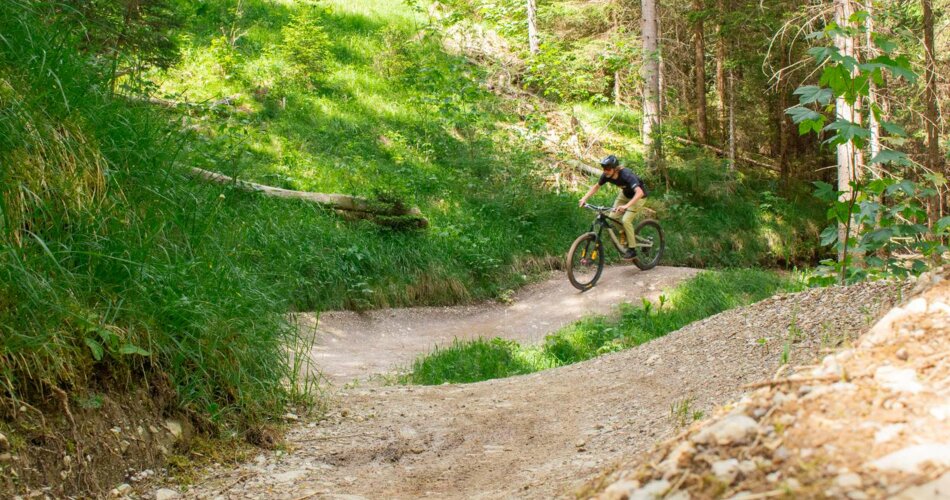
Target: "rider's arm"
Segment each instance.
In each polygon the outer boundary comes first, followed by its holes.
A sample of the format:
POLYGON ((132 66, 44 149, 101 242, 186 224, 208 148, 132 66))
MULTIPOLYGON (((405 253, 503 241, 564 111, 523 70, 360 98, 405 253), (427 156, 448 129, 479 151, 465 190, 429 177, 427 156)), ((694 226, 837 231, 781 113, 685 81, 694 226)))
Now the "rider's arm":
POLYGON ((640 199, 643 198, 644 194, 643 189, 639 186, 635 186, 635 192, 634 197, 626 204, 623 207, 624 211, 628 209, 635 203, 640 199))
POLYGON ((587 201, 591 197, 599 191, 600 187, 600 183, 595 183, 581 199, 579 202, 579 206, 583 206, 587 201))

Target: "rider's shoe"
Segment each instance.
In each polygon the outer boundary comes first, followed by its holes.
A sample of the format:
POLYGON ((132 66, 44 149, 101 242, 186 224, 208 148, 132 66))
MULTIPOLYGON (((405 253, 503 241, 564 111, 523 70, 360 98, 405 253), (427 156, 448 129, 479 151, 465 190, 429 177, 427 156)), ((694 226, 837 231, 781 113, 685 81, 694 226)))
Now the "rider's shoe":
POLYGON ((624 254, 623 257, 625 259, 631 260, 636 258, 636 250, 632 248, 628 248, 624 254))

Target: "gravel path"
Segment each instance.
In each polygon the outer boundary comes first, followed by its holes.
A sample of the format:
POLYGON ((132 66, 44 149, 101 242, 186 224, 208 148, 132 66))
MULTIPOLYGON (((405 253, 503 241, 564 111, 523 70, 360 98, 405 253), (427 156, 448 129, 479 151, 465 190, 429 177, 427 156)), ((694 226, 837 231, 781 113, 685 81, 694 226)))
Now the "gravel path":
POLYGON ((413 498, 417 497, 460 498, 550 497, 567 495, 621 459, 643 451, 678 431, 670 406, 688 401, 692 410, 706 411, 743 393, 742 385, 770 376, 780 367, 787 343, 791 363, 809 363, 826 347, 848 341, 889 308, 900 294, 895 284, 868 283, 846 288, 833 287, 773 298, 748 307, 722 313, 639 347, 582 363, 530 375, 475 384, 428 387, 351 387, 336 394, 335 409, 324 421, 300 424, 289 432, 286 451, 265 452, 236 468, 214 470, 184 495, 196 498, 345 498, 413 498))
POLYGON ((454 338, 462 339, 503 337, 525 343, 539 342, 548 334, 586 315, 609 313, 620 302, 638 303, 644 298, 655 300, 665 290, 696 274, 699 270, 688 268, 660 267, 644 272, 631 265, 607 267, 597 286, 591 290, 581 293, 570 285, 563 272, 552 273, 549 279, 524 287, 506 304, 496 302, 456 307, 427 307, 379 310, 360 313, 348 311, 322 313, 318 319, 312 314, 297 315, 303 331, 314 331, 315 341, 310 357, 324 375, 333 382, 342 383, 391 372, 407 366, 420 354, 430 352, 435 346, 450 344, 454 338))

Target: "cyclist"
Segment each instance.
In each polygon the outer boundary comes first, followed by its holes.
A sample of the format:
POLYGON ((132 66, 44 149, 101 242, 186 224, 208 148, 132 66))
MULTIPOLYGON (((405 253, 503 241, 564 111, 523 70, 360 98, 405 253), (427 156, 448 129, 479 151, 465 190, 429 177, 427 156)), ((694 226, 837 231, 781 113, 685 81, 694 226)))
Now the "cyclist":
POLYGON ((613 205, 613 210, 622 214, 621 221, 626 237, 628 247, 623 257, 628 260, 636 257, 635 248, 628 246, 635 243, 635 231, 633 222, 635 217, 635 212, 630 209, 637 201, 646 196, 645 188, 641 179, 630 169, 622 167, 618 159, 613 155, 609 155, 599 162, 604 171, 600 178, 579 201, 579 206, 583 207, 589 198, 595 194, 605 182, 618 186, 621 190, 618 194, 613 205))

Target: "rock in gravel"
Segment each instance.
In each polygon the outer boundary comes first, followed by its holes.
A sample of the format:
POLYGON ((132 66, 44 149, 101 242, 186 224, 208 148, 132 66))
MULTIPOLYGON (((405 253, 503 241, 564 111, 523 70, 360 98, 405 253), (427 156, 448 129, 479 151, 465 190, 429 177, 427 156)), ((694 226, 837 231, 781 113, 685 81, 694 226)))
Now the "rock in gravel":
POLYGON ((648 483, 642 487, 635 490, 629 495, 629 500, 654 500, 666 497, 666 493, 671 485, 667 480, 655 480, 648 483))
POLYGON ((855 473, 845 473, 837 476, 834 483, 839 487, 848 490, 861 488, 862 484, 861 476, 855 473))
POLYGON ((623 481, 619 481, 611 485, 604 491, 603 500, 618 500, 630 498, 633 493, 640 487, 640 483, 636 481, 625 480, 623 481))
POLYGON ((164 424, 165 427, 174 438, 176 440, 180 440, 183 434, 183 429, 181 423, 175 420, 166 420, 164 424))
POLYGON ((704 429, 692 438, 695 443, 702 444, 713 444, 724 445, 743 444, 756 434, 757 428, 757 424, 755 420, 748 416, 743 414, 735 414, 727 417, 704 429))
POLYGON ((0 433, 0 453, 9 451, 10 449, 10 445, 8 440, 6 436, 2 433, 0 433))
POLYGON ((909 488, 893 497, 896 500, 936 500, 950 498, 950 472, 947 472, 937 479, 925 484, 909 488))
POLYGON ((712 463, 711 467, 713 473, 717 479, 730 486, 736 479, 739 473, 739 461, 734 458, 722 460, 712 463))
POLYGON ((110 492, 113 497, 121 497, 127 495, 132 491, 132 486, 126 483, 122 483, 110 492))
POLYGON ((930 462, 942 466, 950 466, 950 443, 929 443, 910 446, 889 454, 870 463, 872 467, 887 471, 900 471, 908 473, 917 473, 923 464, 930 462))
POLYGON ((663 462, 660 463, 659 467, 664 473, 664 477, 670 477, 683 467, 686 466, 696 451, 692 443, 688 441, 683 441, 674 448, 663 462))
POLYGON ((154 493, 155 500, 171 500, 179 498, 180 496, 179 492, 175 490, 167 488, 161 488, 154 493))
POLYGON ((896 392, 918 393, 924 388, 918 380, 916 372, 910 368, 901 369, 888 365, 879 367, 875 372, 874 378, 877 383, 883 387, 896 392))

